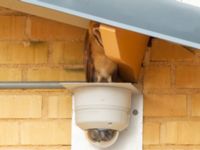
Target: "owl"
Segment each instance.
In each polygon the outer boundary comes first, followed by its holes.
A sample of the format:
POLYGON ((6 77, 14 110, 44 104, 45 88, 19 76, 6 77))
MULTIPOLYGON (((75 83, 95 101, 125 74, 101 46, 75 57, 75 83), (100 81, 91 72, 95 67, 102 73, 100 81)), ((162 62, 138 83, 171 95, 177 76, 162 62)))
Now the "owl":
POLYGON ((87 80, 90 82, 112 82, 113 80, 113 75, 117 72, 117 68, 118 68, 117 64, 107 57, 105 54, 103 43, 101 37, 99 30, 99 24, 95 22, 91 22, 86 36, 85 45, 86 60, 86 64, 87 80))

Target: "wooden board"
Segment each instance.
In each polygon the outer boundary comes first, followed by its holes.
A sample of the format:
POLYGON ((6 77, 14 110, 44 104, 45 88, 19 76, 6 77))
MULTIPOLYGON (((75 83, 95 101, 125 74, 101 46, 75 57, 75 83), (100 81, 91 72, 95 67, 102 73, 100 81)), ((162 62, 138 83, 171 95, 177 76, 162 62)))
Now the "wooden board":
POLYGON ((104 25, 100 25, 100 30, 106 55, 111 59, 118 63, 119 64, 120 74, 122 78, 128 80, 126 81, 136 82, 138 79, 145 51, 147 47, 147 45, 149 37, 144 35, 133 32, 127 30, 116 28, 110 26, 104 25))

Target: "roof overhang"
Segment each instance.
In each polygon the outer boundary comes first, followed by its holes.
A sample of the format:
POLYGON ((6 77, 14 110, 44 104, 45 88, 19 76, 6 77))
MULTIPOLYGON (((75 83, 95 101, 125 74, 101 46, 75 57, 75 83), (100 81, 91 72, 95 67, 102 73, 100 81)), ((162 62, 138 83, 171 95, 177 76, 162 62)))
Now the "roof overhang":
POLYGON ((196 48, 200 48, 200 4, 197 4, 198 0, 130 0, 23 0, 23 2, 19 0, 8 0, 4 1, 0 1, 0 5, 6 7, 17 10, 47 18, 63 22, 84 28, 87 27, 88 20, 92 20, 100 22, 109 25, 125 29, 147 35, 163 39, 188 46, 196 48))
POLYGON ((197 5, 192 5, 189 3, 184 2, 187 1, 199 1, 197 0, 134 0, 23 0, 26 2, 46 8, 67 14, 75 15, 76 16, 91 20, 94 20, 106 24, 114 26, 133 31, 147 35, 163 39, 196 48, 200 48, 200 7, 197 5))
POLYGON ((8 8, 22 12, 30 14, 53 20, 60 22, 65 23, 76 26, 83 28, 87 28, 88 26, 88 20, 83 18, 68 14, 61 12, 46 8, 37 6, 35 5, 31 5, 23 2, 19 0, 0 0, 0 6, 7 8, 8 8))

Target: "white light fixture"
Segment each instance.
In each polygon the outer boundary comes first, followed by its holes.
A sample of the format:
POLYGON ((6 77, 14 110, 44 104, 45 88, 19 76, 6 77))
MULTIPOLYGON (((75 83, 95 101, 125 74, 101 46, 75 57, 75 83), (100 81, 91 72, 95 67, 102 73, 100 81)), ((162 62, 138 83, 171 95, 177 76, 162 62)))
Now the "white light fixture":
POLYGON ((200 7, 200 0, 176 0, 179 2, 190 5, 197 7, 200 7))
POLYGON ((130 150, 130 146, 133 149, 142 150, 142 141, 143 107, 143 99, 142 95, 132 84, 128 83, 81 83, 72 85, 67 84, 63 84, 66 88, 71 90, 73 94, 73 106, 72 129, 72 150, 79 150, 84 148, 84 150, 97 150, 101 149, 112 150, 130 150), (90 131, 95 131, 94 134, 101 135, 101 139, 97 138, 90 134, 90 131), (109 131, 109 138, 107 135, 109 131))

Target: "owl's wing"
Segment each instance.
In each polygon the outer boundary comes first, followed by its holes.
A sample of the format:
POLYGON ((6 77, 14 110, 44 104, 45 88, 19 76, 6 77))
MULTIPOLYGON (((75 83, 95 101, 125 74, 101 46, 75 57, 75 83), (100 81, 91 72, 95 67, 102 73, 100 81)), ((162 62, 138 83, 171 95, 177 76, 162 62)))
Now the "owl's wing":
POLYGON ((94 82, 95 74, 94 65, 92 57, 91 45, 90 42, 89 34, 87 31, 85 39, 84 58, 85 66, 86 78, 87 82, 94 82))

